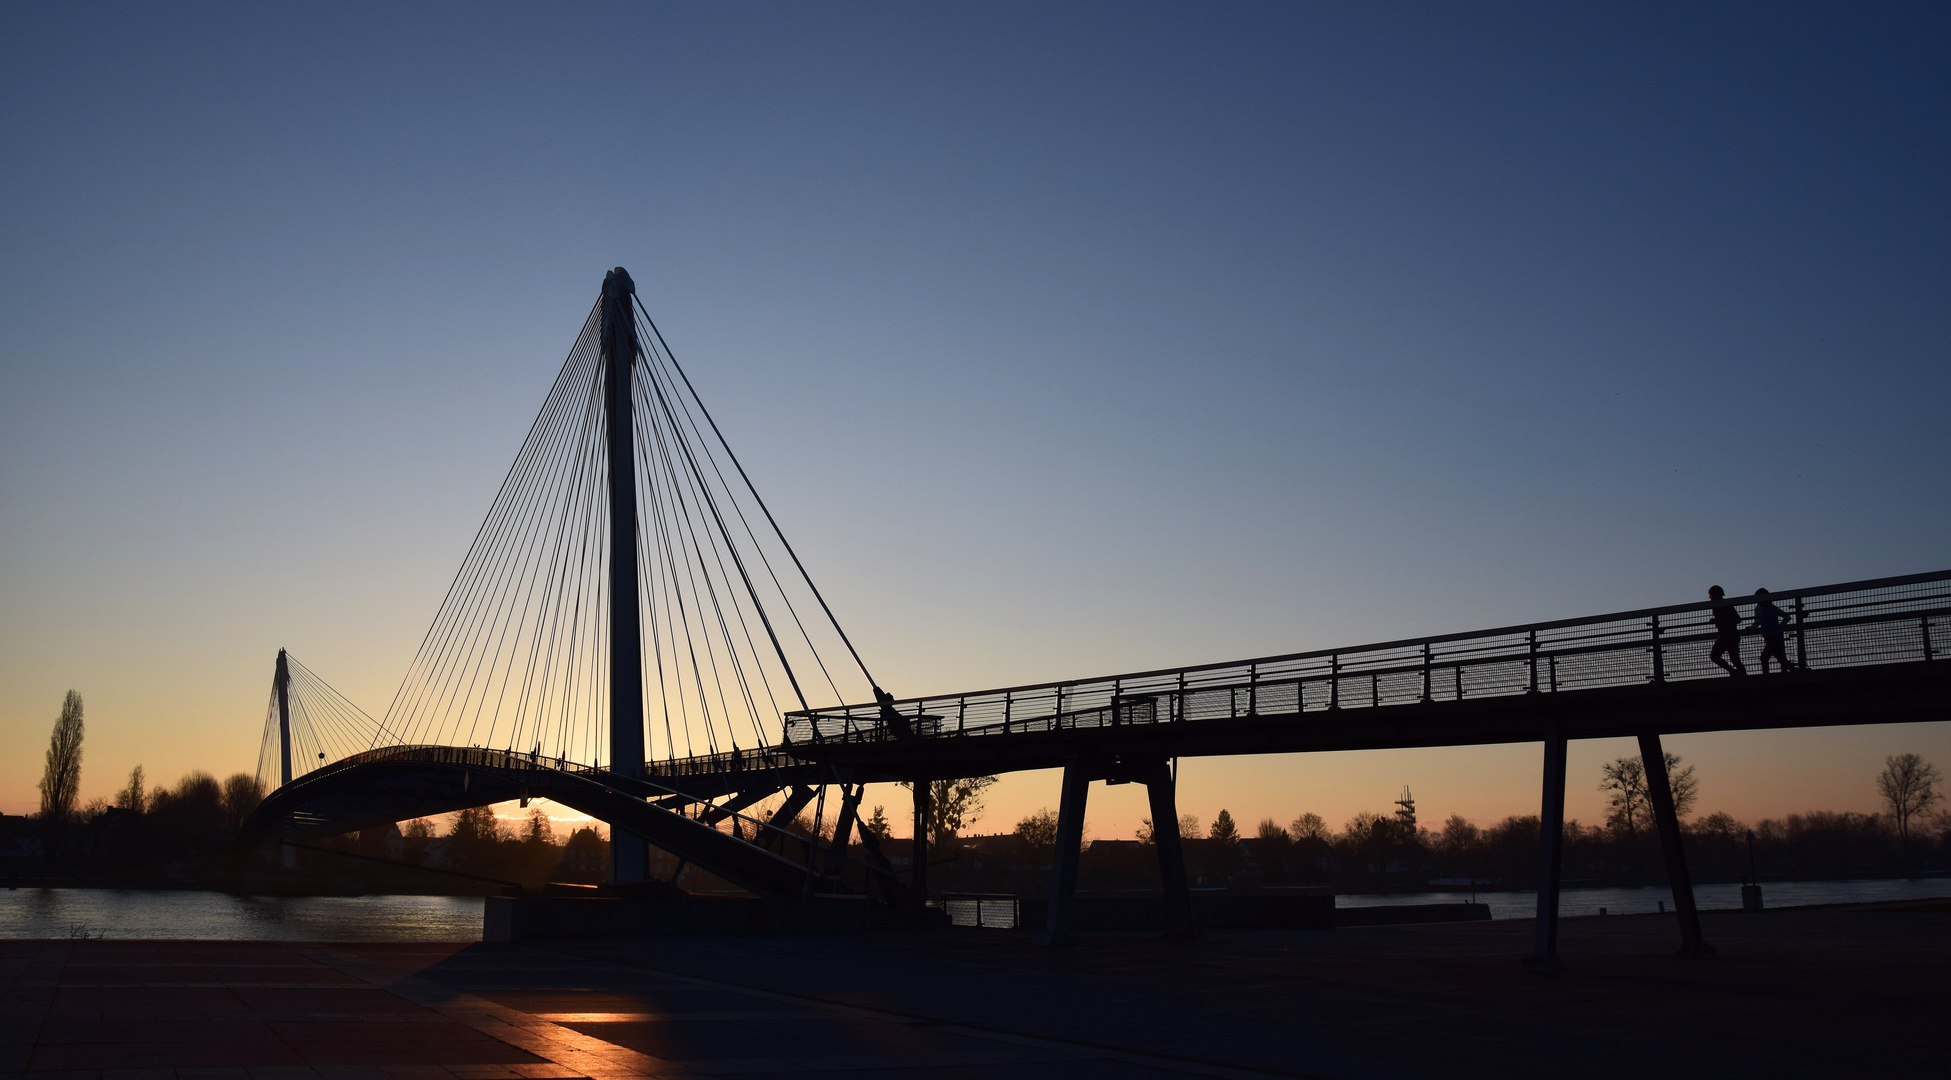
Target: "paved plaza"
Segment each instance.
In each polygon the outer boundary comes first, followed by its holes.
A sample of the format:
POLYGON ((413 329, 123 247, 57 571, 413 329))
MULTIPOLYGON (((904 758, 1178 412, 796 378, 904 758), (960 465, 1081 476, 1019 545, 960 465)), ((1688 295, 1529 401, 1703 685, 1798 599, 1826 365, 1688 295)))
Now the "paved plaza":
POLYGON ((1235 931, 1183 946, 1136 936, 1088 937, 1071 949, 1039 949, 1018 933, 950 929, 825 936, 664 940, 542 946, 240 942, 0 942, 0 1076, 60 1080, 492 1080, 521 1077, 790 1076, 1007 1080, 1173 1076, 1458 1077, 1885 1076, 1928 1073, 1947 1060, 1951 911, 1823 909, 1705 917, 1718 960, 1679 961, 1670 916, 1575 918, 1562 924, 1566 973, 1544 976, 1519 970, 1531 926, 1524 921, 1324 931, 1235 931))

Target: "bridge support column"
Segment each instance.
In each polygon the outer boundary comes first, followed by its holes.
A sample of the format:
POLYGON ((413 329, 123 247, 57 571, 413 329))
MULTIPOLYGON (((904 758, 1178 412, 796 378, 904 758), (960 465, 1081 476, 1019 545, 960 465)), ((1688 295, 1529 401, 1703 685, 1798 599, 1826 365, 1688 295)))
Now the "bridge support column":
POLYGON ((928 898, 928 863, 930 857, 928 831, 930 812, 931 780, 918 779, 913 782, 913 828, 911 848, 912 867, 911 886, 920 904, 925 905, 928 898))
POLYGON ((1152 836, 1158 857, 1165 922, 1165 939, 1170 940, 1196 940, 1200 937, 1193 911, 1176 806, 1175 779, 1169 762, 1160 761, 1145 781, 1152 821, 1152 836))
POLYGON ((840 787, 842 797, 840 809, 835 823, 831 846, 828 851, 825 869, 826 876, 837 880, 844 874, 846 853, 858 815, 859 802, 864 791, 864 785, 852 785, 843 780, 840 787))
MULTIPOLYGON (((795 788, 771 817, 757 839, 758 845, 784 854, 786 850, 784 831, 804 808, 813 801, 816 792, 810 787, 800 786, 795 788)), ((812 867, 812 854, 817 848, 808 838, 800 837, 801 855, 810 871, 812 867)))
POLYGON ((1524 960, 1526 969, 1542 971, 1563 971, 1564 965, 1557 955, 1559 904, 1562 873, 1564 809, 1566 773, 1567 741, 1560 728, 1554 724, 1544 743, 1543 794, 1540 819, 1541 830, 1536 923, 1533 953, 1524 960))
POLYGON ((1679 823, 1660 737, 1656 734, 1644 734, 1639 739, 1649 798, 1652 804, 1661 840, 1665 865, 1681 928, 1682 946, 1677 955, 1689 958, 1705 958, 1715 955, 1715 950, 1704 942, 1689 873, 1686 865, 1679 823))
POLYGON ((1073 930, 1076 883, 1090 777, 1090 773, 1082 762, 1070 762, 1064 768, 1051 882, 1046 908, 1044 928, 1034 939, 1040 945, 1064 945, 1070 942, 1073 930))

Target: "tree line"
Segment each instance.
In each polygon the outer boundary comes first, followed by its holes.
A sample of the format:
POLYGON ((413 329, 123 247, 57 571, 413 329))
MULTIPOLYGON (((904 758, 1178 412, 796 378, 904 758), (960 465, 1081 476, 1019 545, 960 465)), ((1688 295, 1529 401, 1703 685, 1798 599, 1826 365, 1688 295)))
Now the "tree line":
MULTIPOLYGON (((1268 817, 1249 836, 1226 808, 1206 827, 1190 812, 1180 816, 1190 875, 1205 886, 1334 885, 1353 888, 1426 887, 1439 880, 1528 889, 1535 884, 1541 826, 1538 815, 1513 815, 1484 827, 1454 813, 1433 829, 1420 823, 1407 790, 1392 813, 1358 812, 1337 831, 1318 813, 1302 812, 1286 823, 1268 817)), ((1881 813, 1811 811, 1747 825, 1721 811, 1694 819, 1700 786, 1695 767, 1668 752, 1666 765, 1691 871, 1702 882, 1768 879, 1904 876, 1951 866, 1951 817, 1940 812, 1942 777, 1937 768, 1913 752, 1891 756, 1872 783, 1885 807, 1881 813)), ((1573 819, 1565 823, 1565 879, 1573 883, 1656 884, 1666 880, 1644 765, 1638 757, 1621 757, 1601 766, 1597 789, 1606 796, 1606 819, 1590 826, 1573 819)), ((1055 850, 1058 815, 1046 807, 1022 818, 1011 834, 974 841, 973 865, 948 872, 958 887, 978 891, 1031 887, 1055 850)), ((1152 821, 1141 824, 1135 845, 1087 844, 1080 870, 1087 887, 1141 887, 1155 874, 1151 843, 1152 821)))
MULTIPOLYGON (((1537 815, 1513 815, 1483 828, 1455 813, 1433 829, 1421 824, 1406 788, 1393 813, 1359 812, 1336 831, 1318 813, 1302 812, 1286 823, 1265 818, 1249 836, 1224 807, 1207 828, 1190 812, 1178 821, 1193 879, 1203 885, 1333 884, 1354 887, 1421 887, 1438 878, 1526 888, 1534 883, 1540 827, 1537 815)), ((1885 809, 1878 813, 1812 811, 1745 825, 1724 812, 1693 819, 1700 792, 1695 767, 1668 752, 1665 763, 1691 866, 1700 881, 1898 876, 1951 866, 1951 818, 1940 812, 1942 775, 1914 752, 1891 756, 1872 783, 1885 809)), ((114 797, 77 806, 86 720, 81 696, 69 690, 50 736, 35 819, 0 819, 19 839, 31 830, 44 867, 80 864, 113 865, 125 878, 131 871, 193 876, 211 871, 234 847, 240 828, 266 794, 259 778, 241 771, 221 781, 203 770, 187 773, 173 786, 151 786, 138 764, 114 797)), ((325 871, 339 854, 531 885, 547 881, 596 883, 608 874, 608 842, 595 826, 581 827, 559 841, 548 817, 536 809, 514 828, 482 806, 457 813, 444 833, 425 818, 320 841, 300 864, 325 871)), ((978 819, 994 776, 932 781, 925 827, 938 857, 956 860, 935 875, 942 888, 1007 891, 1037 888, 1058 839, 1058 815, 1046 807, 1024 817, 1008 835, 960 840, 961 831, 978 819)), ((1597 786, 1607 799, 1603 824, 1565 823, 1565 874, 1570 882, 1655 883, 1664 880, 1644 762, 1630 755, 1603 764, 1597 786)), ((1155 873, 1149 819, 1133 841, 1090 844, 1081 866, 1087 887, 1141 887, 1155 873)), ((787 832, 830 840, 834 814, 809 810, 784 826, 787 832)), ((883 806, 874 806, 862 825, 885 840, 893 831, 883 806)), ((653 873, 675 880, 684 867, 653 851, 653 873)), ((750 820, 770 817, 770 802, 720 827, 754 830, 750 820)))

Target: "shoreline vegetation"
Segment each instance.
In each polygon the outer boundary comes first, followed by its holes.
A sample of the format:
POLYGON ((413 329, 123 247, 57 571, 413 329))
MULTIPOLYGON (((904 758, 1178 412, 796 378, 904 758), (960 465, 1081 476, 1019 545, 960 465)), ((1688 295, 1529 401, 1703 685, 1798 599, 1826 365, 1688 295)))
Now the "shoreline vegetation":
MULTIPOLYGON (((276 842, 240 845, 241 829, 267 793, 263 777, 239 772, 223 780, 194 770, 172 787, 150 787, 140 764, 114 797, 76 807, 84 731, 82 697, 68 692, 51 734, 39 814, 0 817, 0 884, 209 889, 301 895, 411 894, 462 895, 579 890, 602 886, 609 870, 608 839, 596 825, 578 827, 561 838, 539 807, 510 823, 484 805, 435 819, 412 819, 297 845, 293 866, 279 868, 276 842)), ((1421 892, 1432 888, 1510 890, 1536 888, 1539 816, 1514 815, 1484 827, 1453 813, 1434 828, 1421 824, 1412 792, 1404 788, 1392 813, 1360 812, 1337 830, 1315 812, 1259 822, 1250 834, 1223 808, 1206 827, 1189 812, 1178 821, 1192 885, 1203 888, 1329 887, 1349 893, 1421 892)), ((1691 875, 1697 883, 1864 880, 1940 876, 1951 867, 1951 815, 1940 809, 1942 778, 1936 767, 1913 753, 1893 755, 1872 782, 1886 813, 1811 811, 1747 825, 1723 812, 1694 816, 1700 785, 1695 768, 1669 752, 1666 762, 1691 875)), ((930 892, 1042 894, 1047 887, 1058 831, 1056 813, 1039 809, 1004 833, 974 833, 992 776, 932 782, 930 832, 930 892)), ((1570 888, 1666 884, 1643 761, 1625 756, 1603 765, 1596 785, 1608 802, 1603 824, 1565 823, 1562 885, 1570 888)), ((1156 888, 1157 862, 1148 819, 1135 838, 1086 840, 1079 861, 1079 889, 1101 891, 1156 888)), ((731 891, 723 880, 652 847, 650 876, 685 892, 731 891)), ((900 874, 912 873, 911 841, 895 838, 883 806, 860 818, 900 874)), ((785 831, 830 842, 832 822, 802 813, 785 831)), ((776 809, 777 797, 746 812, 763 821, 776 809)))
MULTIPOLYGON (((247 773, 223 780, 195 771, 172 787, 143 792, 138 770, 115 803, 85 808, 56 833, 39 815, 0 817, 0 886, 200 889, 307 895, 405 894, 480 895, 600 886, 608 873, 608 841, 602 828, 584 825, 561 837, 539 806, 511 823, 486 806, 307 842, 295 854, 295 868, 277 869, 272 845, 240 848, 238 830, 262 796, 262 787, 247 773)), ((1484 827, 1453 814, 1434 828, 1420 824, 1407 791, 1393 814, 1362 813, 1334 830, 1318 815, 1304 812, 1285 825, 1268 818, 1249 835, 1222 809, 1208 827, 1188 813, 1180 822, 1192 884, 1202 888, 1325 887, 1348 893, 1412 893, 1439 889, 1518 890, 1534 888, 1540 827, 1536 815, 1514 815, 1484 827)), ((1690 869, 1696 883, 1835 881, 1936 877, 1951 869, 1951 814, 1915 815, 1900 832, 1891 814, 1813 811, 1746 825, 1721 812, 1688 819, 1682 826, 1690 869)), ((1046 890, 1056 834, 1054 814, 1039 810, 1008 832, 963 834, 938 822, 931 853, 931 891, 1036 895, 1046 890)), ((1566 822, 1564 887, 1662 886, 1666 879, 1655 832, 1628 785, 1608 823, 1566 822)), ((1157 887, 1156 858, 1147 823, 1136 839, 1088 839, 1081 854, 1079 888, 1106 891, 1157 887)), ((653 847, 652 876, 689 891, 727 891, 726 883, 653 847)), ((911 871, 910 841, 894 837, 882 807, 862 820, 882 836, 881 845, 899 872, 911 871)), ((831 825, 803 815, 788 831, 831 839, 831 825)), ((980 804, 958 824, 974 825, 980 804)))

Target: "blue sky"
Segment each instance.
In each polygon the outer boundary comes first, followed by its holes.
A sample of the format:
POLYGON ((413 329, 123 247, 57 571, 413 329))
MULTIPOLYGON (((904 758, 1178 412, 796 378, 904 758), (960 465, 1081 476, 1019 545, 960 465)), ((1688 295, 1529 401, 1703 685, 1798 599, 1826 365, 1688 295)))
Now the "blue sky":
MULTIPOLYGON (((623 265, 878 674, 898 693, 935 692, 1264 653, 1693 599, 1712 581, 1742 592, 1951 567, 1945 412, 1951 320, 1951 19, 1940 6, 1326 6, 977 5, 177 6, 9 4, 0 19, 0 741, 0 811, 31 808, 40 745, 69 686, 92 710, 86 790, 108 792, 137 760, 165 781, 187 768, 248 769, 278 646, 373 710, 390 695, 608 267, 623 265)), ((1534 748, 1199 764, 1187 800, 1237 793, 1236 817, 1381 809, 1409 781, 1430 811, 1497 817, 1535 802, 1534 748)), ((1909 748, 1951 765, 1951 733, 1929 728, 1699 739, 1704 807, 1747 815, 1874 804, 1866 770, 1909 748)), ((1055 799, 1044 777, 1002 790, 992 821, 1055 799)))

